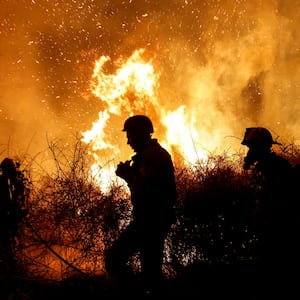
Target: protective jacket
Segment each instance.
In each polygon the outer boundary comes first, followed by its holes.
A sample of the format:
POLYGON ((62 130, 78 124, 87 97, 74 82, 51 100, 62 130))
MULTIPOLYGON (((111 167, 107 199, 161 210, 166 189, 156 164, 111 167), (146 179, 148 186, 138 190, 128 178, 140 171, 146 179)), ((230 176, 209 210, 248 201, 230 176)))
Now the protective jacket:
POLYGON ((176 189, 173 163, 170 155, 157 141, 157 139, 151 139, 144 149, 144 150, 132 157, 133 162, 132 167, 133 172, 131 178, 127 181, 131 192, 131 199, 133 207, 133 216, 138 219, 141 218, 145 220, 160 221, 169 221, 173 216, 173 209, 176 199, 176 189))

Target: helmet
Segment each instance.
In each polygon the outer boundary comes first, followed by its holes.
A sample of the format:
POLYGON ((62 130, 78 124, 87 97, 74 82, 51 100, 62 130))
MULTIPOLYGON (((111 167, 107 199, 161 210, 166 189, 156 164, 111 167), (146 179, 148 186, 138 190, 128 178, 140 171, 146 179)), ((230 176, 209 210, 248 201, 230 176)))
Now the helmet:
POLYGON ((16 166, 14 161, 10 158, 7 158, 7 157, 3 159, 0 164, 0 168, 3 169, 1 170, 7 173, 14 173, 16 170, 16 166))
POLYGON ((154 132, 152 121, 146 116, 142 115, 136 115, 128 118, 125 122, 123 127, 123 131, 138 132, 146 133, 150 134, 154 132))
POLYGON ((4 158, 1 163, 0 166, 3 169, 11 169, 15 168, 15 164, 13 160, 10 158, 4 158))
POLYGON ((261 145, 272 146, 272 144, 277 144, 281 145, 281 144, 273 140, 271 133, 266 128, 260 127, 251 127, 246 129, 243 139, 241 143, 243 145, 249 146, 254 145, 261 145))

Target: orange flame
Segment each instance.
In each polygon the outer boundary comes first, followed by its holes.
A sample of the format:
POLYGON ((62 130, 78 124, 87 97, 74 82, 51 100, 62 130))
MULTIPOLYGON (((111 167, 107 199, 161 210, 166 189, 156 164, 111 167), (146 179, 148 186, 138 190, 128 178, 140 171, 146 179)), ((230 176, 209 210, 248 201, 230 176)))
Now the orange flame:
MULTIPOLYGON (((184 121, 183 117, 179 115, 185 113, 181 106, 177 112, 167 112, 159 103, 157 96, 157 90, 159 86, 159 74, 155 73, 154 68, 150 61, 146 62, 143 58, 144 49, 138 49, 125 61, 120 59, 116 64, 118 67, 114 74, 104 74, 104 65, 110 61, 110 57, 103 56, 95 62, 95 66, 91 82, 91 90, 94 95, 100 99, 105 106, 103 110, 99 112, 99 119, 93 123, 93 128, 83 133, 83 140, 88 143, 92 142, 94 150, 109 148, 113 148, 113 144, 108 144, 105 140, 106 138, 103 131, 106 126, 108 121, 112 115, 116 116, 131 115, 135 113, 146 113, 152 110, 158 115, 165 118, 165 125, 176 125, 180 121, 181 126, 184 121), (180 119, 179 121, 176 116, 180 119)), ((177 128, 180 133, 183 129, 177 128)))
POLYGON ((137 50, 125 61, 121 59, 116 63, 116 69, 114 74, 106 74, 104 71, 105 66, 110 60, 108 56, 103 56, 95 62, 95 66, 91 82, 91 90, 93 94, 101 100, 104 107, 99 113, 98 120, 93 123, 92 129, 82 133, 83 137, 83 141, 90 144, 95 158, 96 163, 92 166, 93 172, 101 174, 102 179, 101 181, 104 189, 110 182, 110 180, 114 180, 114 166, 109 164, 104 168, 99 169, 98 163, 103 155, 107 160, 116 158, 116 156, 122 156, 120 150, 126 146, 126 142, 121 144, 119 139, 115 139, 120 133, 120 127, 117 128, 108 122, 117 117, 122 117, 122 122, 125 117, 123 115, 127 116, 139 112, 143 113, 152 107, 159 107, 156 95, 156 87, 158 83, 159 74, 155 74, 153 66, 150 62, 146 62, 142 57, 144 49, 137 50))
POLYGON ((159 140, 174 156, 183 158, 187 163, 192 163, 200 159, 206 159, 205 151, 197 149, 195 141, 199 139, 198 129, 196 131, 196 123, 194 118, 186 116, 185 105, 180 106, 177 110, 173 111, 168 110, 160 104, 157 97, 159 84, 159 73, 155 71, 151 61, 146 61, 143 57, 144 49, 138 49, 127 60, 119 59, 116 64, 115 72, 107 75, 104 71, 106 66, 110 61, 109 57, 103 56, 95 62, 94 70, 91 82, 91 91, 96 97, 100 99, 104 107, 98 114, 98 120, 94 122, 92 128, 82 133, 83 137, 83 141, 91 145, 93 154, 97 163, 92 167, 94 172, 105 174, 105 182, 103 187, 107 186, 109 180, 114 180, 113 176, 115 166, 108 164, 101 171, 97 165, 102 156, 109 160, 115 160, 117 156, 121 160, 128 159, 123 154, 123 150, 126 146, 125 139, 121 142, 118 136, 121 130, 121 125, 116 129, 114 119, 119 118, 121 123, 130 115, 137 113, 147 114, 152 119, 157 121, 156 125, 165 127, 164 133, 160 133, 159 140))

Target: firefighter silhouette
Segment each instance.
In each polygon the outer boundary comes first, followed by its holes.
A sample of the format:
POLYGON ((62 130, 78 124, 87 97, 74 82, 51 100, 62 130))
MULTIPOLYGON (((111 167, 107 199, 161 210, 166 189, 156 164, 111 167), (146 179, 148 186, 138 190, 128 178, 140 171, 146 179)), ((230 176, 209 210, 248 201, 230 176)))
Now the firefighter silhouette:
POLYGON ((0 165, 0 215, 0 263, 11 264, 15 262, 14 251, 14 240, 17 235, 19 224, 23 217, 27 214, 27 210, 23 208, 26 196, 25 178, 22 171, 19 170, 19 164, 14 162, 14 160, 10 158, 4 158, 0 165))
POLYGON ((163 279, 163 273, 162 268, 163 258, 164 242, 170 229, 171 225, 174 220, 174 213, 173 206, 176 200, 176 189, 173 162, 169 153, 158 143, 157 139, 152 138, 153 128, 152 122, 147 116, 141 115, 136 115, 128 118, 125 122, 123 130, 127 136, 127 144, 131 146, 135 153, 132 157, 132 161, 120 162, 117 167, 116 174, 127 182, 130 189, 133 208, 133 219, 121 234, 119 238, 112 246, 109 250, 105 258, 105 264, 107 272, 114 278, 122 282, 126 285, 130 284, 130 279, 133 275, 133 271, 128 263, 129 258, 138 252, 140 253, 141 275, 148 293, 158 289, 163 279))
POLYGON ((255 192, 255 210, 253 211, 255 230, 258 238, 257 257, 261 267, 261 283, 269 290, 284 286, 283 284, 295 263, 295 259, 298 254, 295 254, 295 232, 293 216, 293 206, 294 198, 291 194, 292 188, 292 165, 286 158, 272 149, 272 145, 281 143, 274 141, 270 132, 266 128, 260 127, 251 127, 246 129, 244 137, 241 144, 248 147, 248 151, 244 159, 244 169, 250 171, 254 175, 255 183, 253 187, 255 192), (268 278, 268 283, 265 279, 268 278))

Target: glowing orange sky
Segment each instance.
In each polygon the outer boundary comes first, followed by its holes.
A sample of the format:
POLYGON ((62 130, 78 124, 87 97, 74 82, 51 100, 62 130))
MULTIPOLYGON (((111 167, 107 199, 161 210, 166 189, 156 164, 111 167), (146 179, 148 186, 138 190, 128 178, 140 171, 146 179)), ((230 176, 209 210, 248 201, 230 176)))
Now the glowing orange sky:
MULTIPOLYGON (((185 0, 163 1, 130 0, 92 1, 1 0, 1 12, 0 37, 1 41, 0 150, 1 156, 28 153, 32 155, 47 147, 46 137, 67 140, 76 132, 88 131, 106 105, 89 90, 95 61, 102 56, 109 56, 111 63, 104 66, 106 74, 114 74, 116 61, 130 57, 134 51, 141 48, 145 49, 145 58, 152 61, 155 72, 159 73, 159 84, 156 91, 160 106, 169 112, 176 112, 180 107, 184 107, 184 122, 198 129, 194 142, 196 147, 209 150, 240 149, 240 143, 245 127, 260 125, 269 128, 274 136, 285 142, 295 139, 299 142, 300 132, 299 120, 300 104, 300 31, 300 0, 209 1, 185 0)), ((119 116, 109 130, 112 134, 122 136, 120 129, 125 114, 119 116)), ((164 126, 156 111, 151 111, 159 134, 164 126)))

